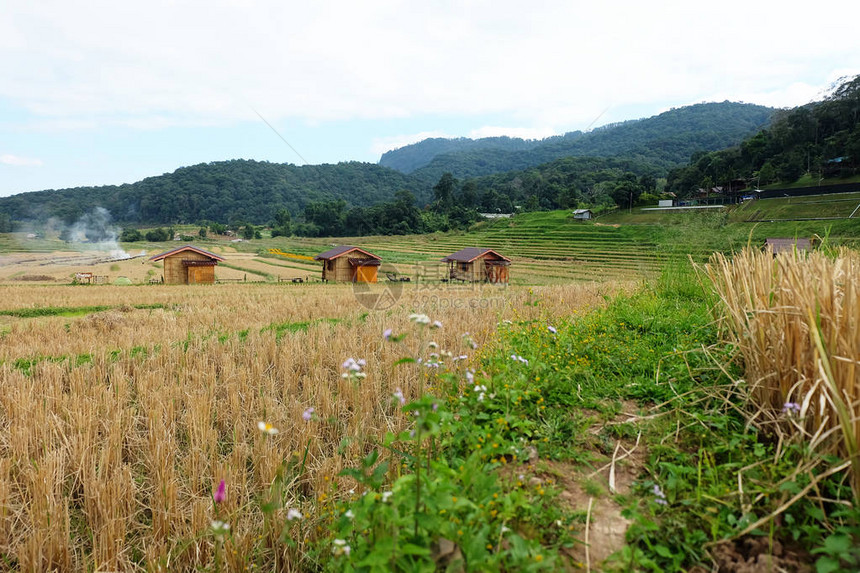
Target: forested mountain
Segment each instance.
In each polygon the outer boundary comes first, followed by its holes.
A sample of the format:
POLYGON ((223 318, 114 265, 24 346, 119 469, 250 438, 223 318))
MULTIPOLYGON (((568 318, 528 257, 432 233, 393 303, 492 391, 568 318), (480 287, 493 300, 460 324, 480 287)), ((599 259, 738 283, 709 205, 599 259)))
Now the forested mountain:
POLYGON ((25 193, 0 199, 0 211, 16 221, 41 220, 56 217, 70 223, 97 206, 107 209, 115 221, 148 224, 191 223, 204 220, 228 224, 237 220, 260 224, 268 223, 281 207, 295 214, 301 213, 310 202, 344 200, 349 206, 368 206, 393 199, 397 191, 410 190, 421 200, 429 200, 430 187, 416 188, 412 179, 396 171, 369 163, 351 162, 335 164, 300 166, 243 160, 233 160, 184 167, 170 173, 119 186, 86 187, 25 193))
POLYGON ((698 153, 686 166, 673 169, 668 178, 668 189, 681 196, 687 196, 700 188, 728 185, 731 181, 741 179, 752 183, 757 187, 774 183, 791 184, 807 173, 813 180, 856 175, 860 169, 860 75, 850 79, 843 79, 824 100, 792 109, 777 112, 769 126, 734 147, 709 153, 698 153))
POLYGON ((460 179, 529 168, 565 157, 578 156, 620 157, 650 163, 664 174, 670 169, 686 162, 696 151, 712 151, 736 144, 766 125, 774 109, 750 104, 724 102, 700 104, 674 109, 650 118, 608 125, 587 133, 575 132, 537 142, 511 138, 495 138, 472 140, 450 140, 447 147, 438 140, 428 140, 386 153, 380 163, 407 171, 425 161, 430 161, 414 171, 414 175, 430 185, 448 171, 460 179))
POLYGON ((379 164, 408 174, 430 163, 436 156, 448 154, 488 150, 511 152, 529 150, 540 145, 546 144, 550 139, 559 139, 563 136, 539 140, 528 140, 503 136, 473 139, 463 137, 457 138, 431 138, 384 153, 379 160, 379 164))

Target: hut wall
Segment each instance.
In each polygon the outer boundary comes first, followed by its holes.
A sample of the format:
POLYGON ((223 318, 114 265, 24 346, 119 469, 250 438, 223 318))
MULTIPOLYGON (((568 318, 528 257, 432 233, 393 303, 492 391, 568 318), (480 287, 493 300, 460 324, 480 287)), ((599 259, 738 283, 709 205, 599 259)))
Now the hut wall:
POLYGON ((475 280, 474 271, 474 262, 467 263, 452 261, 450 269, 450 277, 451 279, 467 281, 471 282, 475 280))
POLYGON ((186 269, 182 264, 182 260, 184 253, 180 253, 176 255, 167 257, 163 259, 164 283, 167 284, 187 284, 187 273, 186 269))
POLYGON ((187 267, 183 264, 183 260, 196 260, 207 261, 212 260, 208 256, 192 251, 184 251, 163 259, 164 267, 164 284, 213 284, 215 279, 214 270, 214 266, 192 267, 187 267))
MULTIPOLYGON (((324 261, 322 278, 327 281, 336 282, 352 282, 355 280, 361 280, 361 282, 377 282, 377 266, 357 267, 349 263, 350 256, 347 254, 332 260, 324 261), (361 269, 357 274, 355 270, 359 268, 361 269)), ((375 260, 368 257, 351 257, 366 260, 375 260)))

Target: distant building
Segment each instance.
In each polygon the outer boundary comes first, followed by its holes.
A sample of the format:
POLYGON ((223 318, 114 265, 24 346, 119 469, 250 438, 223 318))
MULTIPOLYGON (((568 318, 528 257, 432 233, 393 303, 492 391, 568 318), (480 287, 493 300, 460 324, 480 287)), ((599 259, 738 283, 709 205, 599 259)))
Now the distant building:
POLYGON ((593 218, 593 214, 591 210, 587 209, 578 209, 573 211, 574 219, 579 220, 589 220, 593 218))
POLYGON ((447 280, 460 280, 470 282, 508 283, 511 260, 490 249, 473 247, 469 247, 456 252, 442 259, 448 266, 447 280))
POLYGON ((812 248, 812 244, 810 240, 805 238, 794 239, 788 238, 767 238, 765 242, 764 249, 772 251, 774 255, 775 255, 781 252, 793 252, 794 250, 801 251, 810 251, 812 248))
POLYGON ((339 246, 318 255, 314 259, 323 262, 322 273, 322 281, 376 283, 378 279, 378 269, 381 264, 381 258, 369 252, 354 246, 339 246))
POLYGON ((214 269, 218 262, 225 261, 220 256, 205 250, 190 245, 186 245, 151 257, 150 262, 163 261, 164 284, 215 284, 215 274, 214 269))

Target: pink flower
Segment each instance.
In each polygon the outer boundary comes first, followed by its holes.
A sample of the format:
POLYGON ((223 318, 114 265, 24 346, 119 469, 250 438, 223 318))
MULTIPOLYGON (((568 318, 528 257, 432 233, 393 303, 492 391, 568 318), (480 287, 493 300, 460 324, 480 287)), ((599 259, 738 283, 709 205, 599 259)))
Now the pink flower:
POLYGON ((220 482, 218 487, 213 496, 215 503, 223 503, 226 499, 226 485, 225 480, 222 479, 220 482))
POLYGON ((313 407, 309 407, 303 412, 302 416, 303 420, 307 421, 311 421, 312 420, 314 411, 315 411, 313 407))

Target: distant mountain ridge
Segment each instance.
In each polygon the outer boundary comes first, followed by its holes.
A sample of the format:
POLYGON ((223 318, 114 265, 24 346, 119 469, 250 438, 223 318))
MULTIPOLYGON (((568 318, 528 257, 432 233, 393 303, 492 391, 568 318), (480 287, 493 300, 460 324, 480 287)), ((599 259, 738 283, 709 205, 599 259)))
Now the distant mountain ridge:
POLYGON ((0 199, 0 211, 19 221, 43 221, 55 217, 71 223, 97 206, 107 209, 115 222, 148 224, 191 223, 207 220, 222 223, 241 221, 259 224, 269 223, 279 208, 285 208, 294 214, 301 213, 309 202, 342 199, 352 206, 368 206, 393 199, 396 192, 405 189, 412 190, 421 202, 429 199, 429 188, 415 188, 413 179, 399 172, 370 163, 348 162, 333 164, 299 166, 247 160, 231 160, 183 167, 171 173, 147 178, 132 184, 29 192, 0 199))
POLYGON ((577 156, 624 157, 650 162, 662 172, 687 162, 696 151, 711 151, 735 145, 767 124, 775 110, 769 107, 727 101, 719 103, 705 103, 673 109, 649 118, 608 125, 586 133, 577 131, 541 140, 524 140, 516 138, 498 137, 473 140, 466 138, 447 140, 437 138, 426 140, 385 153, 380 160, 380 165, 410 173, 426 182, 434 182, 446 171, 461 179, 525 169, 566 157, 577 156))

